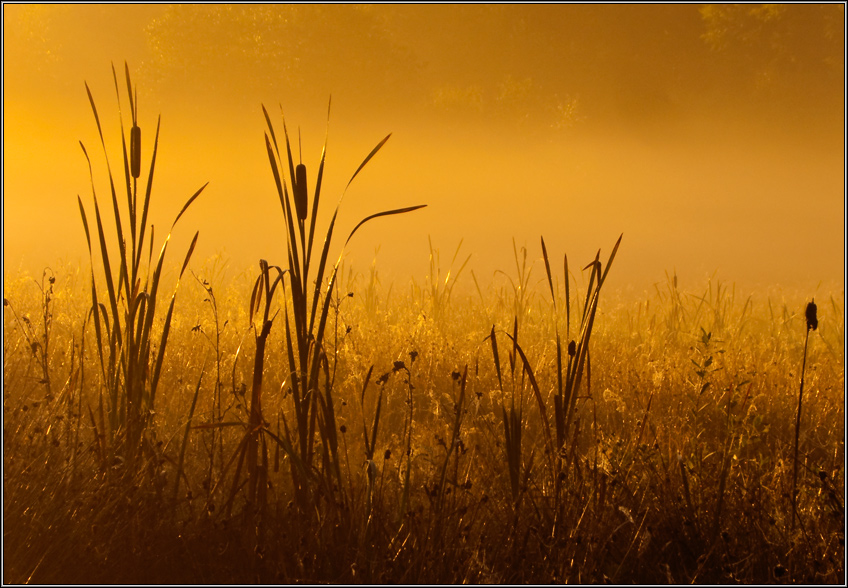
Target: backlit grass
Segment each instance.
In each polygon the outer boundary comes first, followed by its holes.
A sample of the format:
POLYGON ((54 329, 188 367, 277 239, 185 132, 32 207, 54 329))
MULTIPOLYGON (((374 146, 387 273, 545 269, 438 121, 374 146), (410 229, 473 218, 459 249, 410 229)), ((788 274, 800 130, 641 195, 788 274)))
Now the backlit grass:
MULTIPOLYGON (((329 258, 336 215, 322 234, 316 227, 325 159, 322 153, 312 186, 304 163, 295 164, 286 127, 279 143, 266 110, 269 193, 276 191, 286 226, 285 260, 267 259, 258 251, 259 267, 236 273, 224 259, 190 260, 197 237, 173 274, 163 271, 167 237, 154 264, 152 227, 146 225, 157 146, 155 141, 143 201, 137 188, 143 144, 137 118, 138 99, 125 72, 132 116, 129 147, 122 137, 126 203, 119 199, 104 146, 116 235, 104 230, 92 173, 95 224, 79 198, 91 268, 47 267, 39 277, 4 275, 4 581, 44 583, 523 583, 844 582, 844 293, 817 296, 814 329, 807 297, 760 291, 740 297, 734 287, 712 279, 695 291, 680 289, 676 275, 658 283, 654 292, 626 299, 602 287, 626 238, 605 245, 593 259, 573 260, 544 246, 515 248, 515 271, 499 272, 491 282, 479 279, 456 249, 449 268, 442 268, 438 249, 430 246, 430 273, 410 283, 383 285, 376 266, 366 275, 329 258), (166 314, 155 311, 162 291, 172 293, 166 314), (316 232, 325 242, 312 255, 316 232)), ((368 221, 420 209, 418 205, 366 215, 347 239, 368 221)), ((353 179, 387 142, 387 136, 364 158, 353 179)), ((204 188, 189 198, 179 217, 204 188)))
MULTIPOLYGON (((48 388, 30 339, 42 336, 40 280, 7 279, 4 333, 4 546, 6 582, 69 582, 320 582, 605 581, 672 582, 780 581, 841 582, 844 572, 844 304, 840 298, 817 297, 819 328, 809 333, 797 479, 797 522, 792 524, 793 461, 796 414, 806 326, 804 297, 785 301, 773 292, 732 299, 725 285, 713 283, 693 292, 682 292, 670 281, 639 302, 602 301, 590 347, 591 368, 578 395, 558 477, 559 495, 551 484, 546 436, 532 387, 520 364, 511 369, 514 293, 495 286, 452 298, 448 315, 433 313, 437 299, 395 286, 388 309, 380 304, 388 292, 366 275, 348 273, 333 307, 326 347, 337 358, 332 373, 340 468, 346 506, 330 505, 320 486, 308 515, 298 511, 289 455, 269 445, 266 505, 259 522, 245 486, 218 485, 244 436, 241 427, 211 427, 212 423, 248 420, 255 345, 247 303, 252 281, 209 261, 193 269, 202 282, 185 283, 174 313, 157 410, 148 430, 153 453, 130 485, 123 483, 121 462, 101 467, 96 412, 101 390, 97 357, 80 346, 86 284, 63 267, 55 270, 48 388), (514 394, 522 436, 518 454, 510 458, 502 407, 509 413, 514 394), (490 337, 493 317, 500 347, 503 393, 493 358, 490 337), (262 553, 256 553, 258 523, 263 524, 262 553), (182 449, 196 391, 192 428, 182 449), (217 330, 209 289, 217 304, 217 330), (378 310, 368 306, 370 287, 378 310)), ((540 283, 519 322, 519 339, 551 415, 558 385, 554 308, 540 283)), ((294 422, 283 331, 271 331, 265 349, 263 412, 270 432, 285 436, 284 419, 294 422)), ((315 476, 326 464, 316 459, 315 476)))

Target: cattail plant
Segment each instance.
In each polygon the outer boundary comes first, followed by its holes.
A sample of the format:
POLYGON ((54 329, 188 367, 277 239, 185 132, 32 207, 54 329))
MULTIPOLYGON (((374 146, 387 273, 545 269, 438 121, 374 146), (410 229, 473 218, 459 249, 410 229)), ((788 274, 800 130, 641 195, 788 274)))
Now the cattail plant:
POLYGON ((806 305, 805 314, 806 323, 805 338, 800 384, 798 406, 796 416, 794 446, 793 474, 792 483, 792 511, 790 529, 794 530, 797 514, 797 488, 798 456, 800 425, 805 372, 809 336, 810 330, 816 330, 818 326, 817 312, 817 308, 814 299, 806 305))
MULTIPOLYGON (((326 154, 326 138, 319 163, 313 196, 310 203, 306 166, 302 162, 295 166, 284 116, 283 123, 289 178, 288 183, 281 171, 284 167, 274 128, 267 110, 262 106, 269 131, 265 135, 266 147, 285 222, 287 247, 285 269, 277 268, 277 275, 272 284, 266 263, 255 287, 251 303, 251 317, 256 308, 257 298, 265 290, 265 320, 257 344, 267 336, 276 315, 269 316, 269 306, 277 283, 283 283, 284 335, 289 370, 284 385, 290 390, 295 423, 290 427, 283 415, 283 435, 275 436, 264 428, 260 401, 262 363, 258 345, 255 366, 251 419, 248 435, 255 435, 257 428, 262 429, 289 454, 296 502, 304 512, 314 503, 312 490, 321 487, 320 496, 337 498, 328 502, 345 504, 344 486, 342 482, 330 365, 324 342, 333 291, 344 248, 359 228, 374 218, 411 212, 425 206, 421 205, 379 212, 365 217, 351 231, 335 264, 329 266, 328 257, 339 208, 347 188, 340 199, 325 234, 323 247, 316 262, 313 248, 326 154), (316 431, 320 440, 320 469, 314 468, 316 431), (287 283, 291 299, 284 290, 287 283)), ((388 134, 367 156, 353 174, 347 187, 389 138, 388 134)), ((243 444, 250 465, 255 458, 256 438, 252 437, 243 444)), ((263 487, 261 481, 255 485, 251 481, 250 488, 263 487)), ((233 488, 239 487, 236 479, 233 488)))
MULTIPOLYGON (((557 373, 557 386, 554 398, 554 416, 555 436, 551 429, 547 407, 542 395, 534 372, 524 351, 517 341, 517 328, 513 335, 506 334, 513 342, 515 352, 521 360, 539 408, 551 482, 554 489, 555 502, 559 500, 560 487, 564 477, 559 474, 564 471, 563 453, 574 416, 578 394, 585 369, 588 383, 590 371, 589 343, 599 302, 600 293, 623 236, 621 235, 615 244, 605 268, 600 264, 600 250, 593 261, 583 269, 592 268, 582 315, 579 333, 576 340, 570 340, 566 348, 568 357, 564 367, 562 340, 559 329, 559 312, 556 305, 556 295, 547 251, 543 238, 541 242, 548 282, 554 304, 556 343, 557 373)), ((564 256, 565 289, 566 299, 566 340, 570 335, 570 294, 567 256, 564 256)), ((515 425, 509 425, 513 421, 508 419, 504 410, 505 431, 515 431, 515 425)), ((507 434, 508 443, 516 444, 515 432, 507 434)))
MULTIPOLYGON (((154 336, 153 324, 158 301, 161 275, 170 235, 170 230, 162 245, 156 265, 151 277, 154 226, 147 227, 159 134, 158 120, 146 187, 140 202, 138 180, 141 174, 141 131, 138 125, 138 95, 131 82, 128 67, 125 63, 126 84, 132 118, 129 153, 122 118, 119 84, 114 66, 112 67, 121 129, 126 207, 122 212, 99 117, 91 91, 86 82, 86 89, 97 126, 107 168, 115 229, 114 242, 117 247, 117 268, 113 267, 116 251, 110 251, 97 197, 90 158, 82 142, 80 144, 89 166, 99 249, 107 293, 98 293, 94 268, 94 255, 88 217, 80 196, 78 200, 92 267, 91 282, 92 305, 88 314, 94 323, 98 354, 106 399, 99 398, 100 431, 106 433, 105 455, 123 457, 127 474, 135 473, 138 458, 153 409, 173 314, 176 292, 172 295, 161 334, 154 336), (143 259, 145 239, 149 239, 147 261, 143 259)), ((206 183, 188 199, 171 226, 171 231, 180 218, 205 188, 206 183)), ((195 234, 183 262, 179 277, 184 273, 195 247, 199 233, 195 234)))
POLYGON ((516 393, 515 376, 516 354, 518 347, 518 321, 517 316, 514 321, 512 338, 513 344, 513 351, 508 355, 509 359, 512 381, 509 410, 507 410, 500 359, 494 324, 491 330, 490 335, 493 356, 499 388, 502 396, 501 409, 504 434, 504 444, 507 460, 507 470, 509 475, 513 506, 517 510, 520 498, 520 473, 522 446, 522 434, 524 422, 523 415, 523 385, 519 397, 518 407, 516 407, 516 393))

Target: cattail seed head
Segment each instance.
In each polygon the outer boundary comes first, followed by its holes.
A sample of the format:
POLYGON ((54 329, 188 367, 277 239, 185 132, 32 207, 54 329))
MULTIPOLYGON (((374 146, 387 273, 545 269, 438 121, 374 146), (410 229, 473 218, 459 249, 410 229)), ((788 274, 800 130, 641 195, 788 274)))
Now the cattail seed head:
POLYGON ((131 130, 131 171, 133 178, 137 179, 140 175, 141 161, 141 134, 140 127, 134 125, 131 130))
POLYGON ((808 330, 816 330, 818 325, 817 312, 817 307, 814 300, 807 304, 806 309, 806 322, 808 330))
POLYGON ((294 190, 296 213, 299 220, 305 220, 307 215, 307 185, 306 166, 302 163, 297 165, 294 190))

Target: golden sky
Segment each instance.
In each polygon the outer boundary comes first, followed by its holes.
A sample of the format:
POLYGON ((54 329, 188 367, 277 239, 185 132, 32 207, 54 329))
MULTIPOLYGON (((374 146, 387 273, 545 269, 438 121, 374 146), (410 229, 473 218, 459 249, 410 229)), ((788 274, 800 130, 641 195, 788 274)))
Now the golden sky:
MULTIPOLYGON (((76 195, 92 208, 91 186, 80 140, 91 156, 99 199, 108 196, 105 162, 83 82, 88 82, 100 114, 113 167, 119 166, 120 142, 112 63, 121 77, 125 60, 137 86, 146 170, 158 114, 162 122, 152 206, 157 246, 186 199, 207 180, 210 185, 176 228, 170 261, 177 265, 195 230, 201 230, 196 262, 221 252, 240 270, 263 259, 282 264, 285 245, 283 221, 264 144, 263 103, 281 133, 281 105, 293 140, 301 129, 303 158, 313 183, 325 133, 328 98, 332 97, 322 222, 360 162, 388 132, 392 138, 350 187, 339 217, 338 244, 360 218, 383 209, 427 203, 429 207, 406 216, 376 220, 355 236, 347 260, 365 273, 377 250, 378 268, 397 277, 423 279, 428 267, 428 236, 441 254, 444 273, 460 240, 470 268, 483 280, 498 268, 514 275, 513 241, 528 248, 530 261, 541 257, 540 235, 556 258, 566 251, 575 266, 588 264, 599 247, 604 259, 620 233, 625 233, 610 283, 642 291, 675 270, 684 284, 699 286, 714 272, 722 279, 752 286, 782 285, 813 290, 820 281, 843 283, 845 230, 844 11, 843 5, 711 6, 533 5, 253 6, 207 5, 4 5, 3 155, 4 271, 35 273, 58 260, 88 264, 76 195)), ((129 114, 121 84, 125 123, 129 114)))

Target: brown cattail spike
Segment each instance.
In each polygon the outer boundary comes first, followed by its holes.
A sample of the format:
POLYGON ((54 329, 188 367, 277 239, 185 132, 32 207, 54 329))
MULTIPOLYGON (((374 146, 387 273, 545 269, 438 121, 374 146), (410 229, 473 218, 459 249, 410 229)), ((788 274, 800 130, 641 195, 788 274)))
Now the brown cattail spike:
POLYGON ((817 307, 814 300, 807 304, 806 309, 806 322, 808 330, 816 330, 818 325, 817 312, 817 307))
POLYGON ((302 163, 297 165, 294 189, 296 213, 299 220, 305 220, 307 215, 307 187, 306 166, 302 163))
POLYGON ((141 161, 141 134, 140 127, 134 125, 131 130, 131 171, 133 178, 137 179, 140 175, 141 161))

